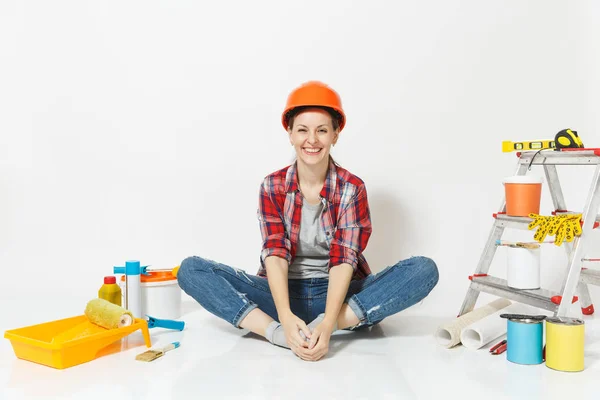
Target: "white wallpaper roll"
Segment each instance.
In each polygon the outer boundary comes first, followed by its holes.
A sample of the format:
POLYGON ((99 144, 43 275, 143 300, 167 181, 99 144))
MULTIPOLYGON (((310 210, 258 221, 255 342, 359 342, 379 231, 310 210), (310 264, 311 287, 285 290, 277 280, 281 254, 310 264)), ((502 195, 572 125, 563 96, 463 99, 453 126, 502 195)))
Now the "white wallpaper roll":
POLYGON ((460 337, 461 344, 470 349, 479 349, 484 346, 507 333, 507 319, 501 318, 500 315, 506 313, 513 314, 540 315, 539 309, 520 303, 514 303, 462 329, 460 337))
POLYGON ((460 338, 462 329, 512 304, 508 299, 499 298, 483 306, 476 309, 457 318, 453 321, 443 325, 439 326, 435 334, 436 341, 441 345, 447 348, 451 348, 460 343, 460 338))

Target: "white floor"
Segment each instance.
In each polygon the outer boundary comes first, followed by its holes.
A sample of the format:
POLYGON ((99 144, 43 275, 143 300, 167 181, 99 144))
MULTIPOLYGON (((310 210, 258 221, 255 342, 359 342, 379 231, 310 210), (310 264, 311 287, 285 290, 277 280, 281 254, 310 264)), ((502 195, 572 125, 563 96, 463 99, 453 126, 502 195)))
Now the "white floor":
MULTIPOLYGON (((120 352, 69 369, 59 370, 16 359, 9 341, 4 338, 0 343, 0 399, 26 399, 33 398, 56 399, 221 399, 225 398, 262 399, 432 399, 446 397, 453 392, 466 399, 599 399, 600 391, 597 380, 600 375, 600 317, 586 317, 585 371, 577 373, 556 372, 543 365, 525 366, 507 362, 505 353, 499 356, 489 355, 487 349, 471 350, 458 346, 452 349, 446 349, 437 344, 433 336, 436 327, 454 317, 450 315, 431 317, 439 307, 425 302, 388 319, 368 332, 336 334, 332 337, 330 355, 317 363, 304 362, 285 349, 279 348, 244 330, 236 330, 186 299, 184 306, 186 329, 182 332, 151 329, 153 346, 159 346, 177 340, 181 341, 180 348, 151 363, 135 361, 135 355, 147 349, 141 345, 140 336, 133 334, 120 352)), ((48 292, 34 301, 16 303, 13 296, 0 297, 0 332, 20 327, 76 315, 84 299, 65 296, 60 299, 48 292)))

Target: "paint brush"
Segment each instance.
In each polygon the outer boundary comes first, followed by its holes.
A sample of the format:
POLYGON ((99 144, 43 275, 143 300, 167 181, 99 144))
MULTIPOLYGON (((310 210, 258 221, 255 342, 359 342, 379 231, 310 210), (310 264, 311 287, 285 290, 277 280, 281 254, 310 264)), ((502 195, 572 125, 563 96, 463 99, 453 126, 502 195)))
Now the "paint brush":
POLYGON ((498 240, 497 239, 496 244, 496 245, 501 246, 505 246, 513 248, 518 248, 535 249, 540 248, 540 244, 539 243, 519 242, 509 242, 498 240))
POLYGON ((146 362, 150 362, 162 356, 167 352, 174 349, 178 348, 181 344, 178 342, 174 342, 162 348, 153 350, 149 350, 136 356, 136 360, 146 362))

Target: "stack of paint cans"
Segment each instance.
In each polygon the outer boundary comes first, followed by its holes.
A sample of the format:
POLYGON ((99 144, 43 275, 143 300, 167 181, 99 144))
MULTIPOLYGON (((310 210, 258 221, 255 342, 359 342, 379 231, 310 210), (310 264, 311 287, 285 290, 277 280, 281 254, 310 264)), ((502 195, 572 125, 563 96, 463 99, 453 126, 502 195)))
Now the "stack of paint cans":
POLYGON ((503 314, 500 316, 507 319, 507 360, 517 364, 530 365, 541 364, 545 361, 547 367, 558 371, 573 372, 584 371, 584 321, 576 318, 510 314, 503 314), (544 347, 544 320, 546 327, 546 344, 544 347))

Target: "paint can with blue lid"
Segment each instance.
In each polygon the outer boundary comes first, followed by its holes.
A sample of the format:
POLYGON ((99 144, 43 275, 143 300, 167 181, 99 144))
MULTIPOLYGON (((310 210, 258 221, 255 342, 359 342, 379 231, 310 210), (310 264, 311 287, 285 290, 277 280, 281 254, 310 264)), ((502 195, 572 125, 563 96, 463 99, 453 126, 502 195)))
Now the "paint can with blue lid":
POLYGON ((507 319, 507 360, 517 364, 532 365, 543 363, 543 322, 546 317, 542 315, 533 316, 516 314, 501 314, 501 317, 507 319))

